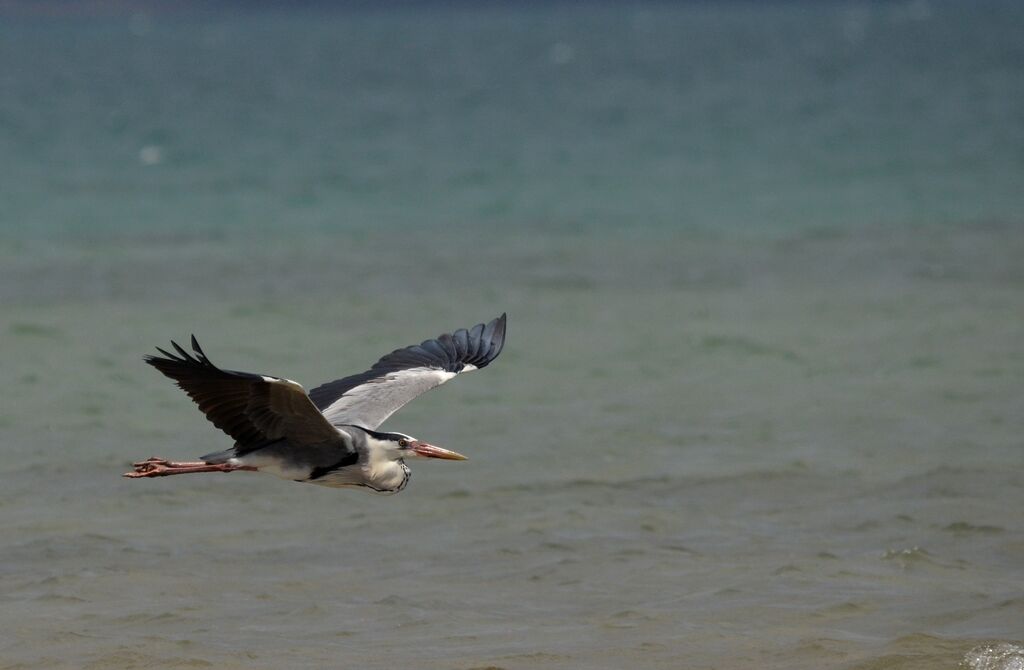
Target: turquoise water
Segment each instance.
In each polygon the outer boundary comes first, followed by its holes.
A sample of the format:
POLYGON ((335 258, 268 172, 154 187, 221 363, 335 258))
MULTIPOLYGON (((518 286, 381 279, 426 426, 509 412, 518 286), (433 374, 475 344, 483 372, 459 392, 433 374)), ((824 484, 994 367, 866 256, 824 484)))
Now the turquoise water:
POLYGON ((1019 33, 1024 13, 1017 3, 961 4, 746 5, 702 3, 677 7, 410 9, 380 12, 318 11, 199 15, 170 12, 93 20, 8 18, 1 29, 4 225, 7 235, 96 235, 247 234, 255 229, 324 230, 424 226, 565 228, 577 232, 625 228, 762 230, 900 223, 1015 221, 1020 207, 1024 104, 1019 33))
POLYGON ((0 441, 0 667, 437 668, 811 668, 1012 670, 1024 659, 1024 227, 1023 11, 1013 4, 906 4, 716 4, 336 10, 168 11, 69 17, 20 6, 0 13, 0 441), (495 364, 417 400, 385 425, 469 455, 465 463, 413 464, 413 482, 400 496, 380 498, 243 473, 133 482, 119 477, 131 461, 154 455, 184 460, 228 446, 179 391, 140 361, 155 346, 196 333, 213 360, 229 368, 284 375, 308 386, 363 369, 385 351, 509 311, 509 345, 495 364))

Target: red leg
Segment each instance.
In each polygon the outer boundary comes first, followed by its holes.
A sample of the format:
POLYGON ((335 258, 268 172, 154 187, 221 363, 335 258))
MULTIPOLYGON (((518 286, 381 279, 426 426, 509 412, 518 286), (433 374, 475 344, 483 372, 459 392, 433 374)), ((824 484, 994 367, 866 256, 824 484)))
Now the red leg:
POLYGON ((134 463, 134 471, 126 473, 122 476, 133 478, 170 476, 171 475, 210 472, 256 471, 256 467, 235 465, 227 463, 217 464, 209 464, 202 461, 180 462, 174 462, 156 457, 152 457, 144 461, 134 463))

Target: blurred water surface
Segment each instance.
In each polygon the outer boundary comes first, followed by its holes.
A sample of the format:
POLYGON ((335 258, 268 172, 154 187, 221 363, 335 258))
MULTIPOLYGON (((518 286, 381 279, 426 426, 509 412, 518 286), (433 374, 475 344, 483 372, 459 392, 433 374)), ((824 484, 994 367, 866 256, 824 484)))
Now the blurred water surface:
POLYGON ((1024 15, 1015 4, 697 4, 592 8, 411 7, 390 11, 164 12, 68 19, 12 13, 0 23, 0 335, 2 350, 0 501, 0 663, 4 668, 276 667, 555 668, 1016 668, 1024 656, 1024 228, 1024 84, 1020 38, 1024 15), (399 497, 377 497, 240 474, 143 481, 118 479, 130 460, 155 454, 184 460, 228 445, 176 388, 141 363, 141 354, 195 331, 214 361, 230 368, 285 375, 309 386, 364 368, 386 351, 509 311, 509 346, 494 365, 421 398, 385 425, 470 455, 466 463, 415 463, 412 485, 399 497))

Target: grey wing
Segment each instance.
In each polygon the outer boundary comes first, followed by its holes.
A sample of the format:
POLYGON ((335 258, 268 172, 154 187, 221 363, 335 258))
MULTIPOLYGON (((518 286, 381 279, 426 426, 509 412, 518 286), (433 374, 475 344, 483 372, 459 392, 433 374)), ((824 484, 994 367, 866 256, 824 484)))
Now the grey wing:
POLYGON ((485 367, 499 355, 504 346, 506 327, 506 313, 485 324, 481 323, 469 329, 461 329, 415 345, 396 350, 384 356, 366 372, 330 382, 313 389, 309 395, 315 405, 333 425, 356 425, 374 430, 392 414, 417 396, 436 387, 460 374, 485 367))
POLYGON ((176 343, 171 342, 178 355, 157 348, 163 356, 146 356, 145 361, 176 382, 193 400, 212 423, 233 438, 242 453, 286 437, 293 444, 318 444, 338 439, 338 432, 319 411, 299 384, 288 379, 221 369, 210 362, 193 335, 191 343, 194 353, 190 354, 176 343))

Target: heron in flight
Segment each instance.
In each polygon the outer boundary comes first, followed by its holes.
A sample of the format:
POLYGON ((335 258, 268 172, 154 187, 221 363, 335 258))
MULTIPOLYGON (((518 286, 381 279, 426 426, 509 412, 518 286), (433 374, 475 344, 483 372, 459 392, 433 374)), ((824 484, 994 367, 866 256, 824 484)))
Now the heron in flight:
POLYGON ((387 418, 417 396, 463 373, 484 368, 500 354, 505 342, 506 314, 492 320, 394 351, 378 360, 368 371, 323 384, 307 393, 299 383, 284 378, 220 369, 210 361, 193 335, 191 354, 172 341, 176 354, 157 348, 163 356, 147 355, 145 361, 176 382, 192 399, 212 423, 236 441, 232 448, 202 456, 200 461, 176 462, 154 457, 134 464, 134 470, 123 476, 136 478, 207 472, 259 471, 286 479, 332 487, 358 487, 381 493, 399 493, 409 483, 410 471, 404 460, 411 458, 465 460, 465 456, 397 432, 383 432, 376 430, 387 418))

